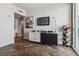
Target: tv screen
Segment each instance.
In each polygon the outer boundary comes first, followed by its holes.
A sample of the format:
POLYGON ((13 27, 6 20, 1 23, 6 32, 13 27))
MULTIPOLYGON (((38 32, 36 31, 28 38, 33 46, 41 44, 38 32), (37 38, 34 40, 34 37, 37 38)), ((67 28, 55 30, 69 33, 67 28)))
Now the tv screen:
POLYGON ((47 17, 39 17, 41 18, 37 18, 37 25, 40 26, 45 25, 49 25, 49 19, 51 18, 47 17))

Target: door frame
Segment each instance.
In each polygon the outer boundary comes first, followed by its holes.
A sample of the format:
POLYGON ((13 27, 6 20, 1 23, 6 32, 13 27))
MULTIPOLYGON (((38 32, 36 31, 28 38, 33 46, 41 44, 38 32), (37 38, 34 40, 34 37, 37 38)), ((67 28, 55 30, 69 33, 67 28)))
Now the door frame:
MULTIPOLYGON (((16 12, 14 12, 14 33, 15 31, 15 15, 22 16, 23 17, 23 21, 25 21, 25 16, 20 14, 16 12)), ((23 28, 23 33, 22 33, 24 36, 24 25, 23 28)), ((14 34, 14 37, 18 36, 16 35, 18 34, 14 34)), ((22 32, 22 31, 21 30, 21 32, 22 32)))

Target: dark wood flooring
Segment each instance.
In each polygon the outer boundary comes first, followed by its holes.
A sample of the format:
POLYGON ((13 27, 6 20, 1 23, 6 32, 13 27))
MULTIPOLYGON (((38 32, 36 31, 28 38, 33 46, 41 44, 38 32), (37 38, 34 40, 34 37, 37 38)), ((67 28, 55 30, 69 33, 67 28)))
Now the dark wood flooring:
POLYGON ((44 45, 37 43, 32 42, 25 40, 22 38, 16 38, 16 39, 15 43, 4 47, 0 48, 0 56, 76 56, 76 55, 72 48, 71 47, 57 46, 52 46, 44 45))

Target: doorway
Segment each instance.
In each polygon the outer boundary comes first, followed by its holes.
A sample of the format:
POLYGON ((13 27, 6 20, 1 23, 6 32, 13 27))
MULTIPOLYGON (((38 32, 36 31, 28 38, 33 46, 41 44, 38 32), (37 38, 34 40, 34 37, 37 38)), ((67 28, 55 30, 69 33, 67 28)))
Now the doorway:
POLYGON ((24 37, 24 16, 21 15, 17 13, 14 13, 14 30, 15 34, 14 32, 15 38, 18 37, 24 37))

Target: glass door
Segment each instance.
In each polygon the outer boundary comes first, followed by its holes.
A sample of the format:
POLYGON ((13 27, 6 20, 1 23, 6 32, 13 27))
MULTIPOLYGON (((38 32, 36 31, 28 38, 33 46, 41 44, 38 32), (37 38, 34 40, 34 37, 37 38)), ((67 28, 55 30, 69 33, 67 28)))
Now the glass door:
POLYGON ((76 42, 76 49, 79 50, 79 16, 77 14, 76 19, 76 40, 75 38, 76 42))
POLYGON ((73 4, 76 6, 73 7, 74 9, 73 13, 74 11, 73 16, 74 14, 73 19, 73 47, 75 51, 79 54, 79 4, 73 4))

